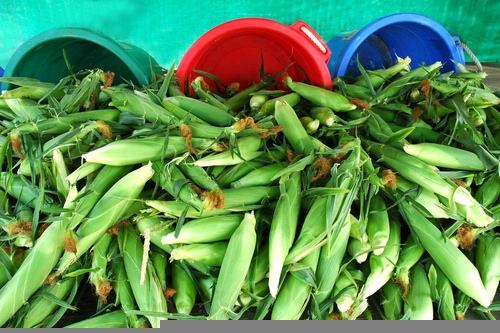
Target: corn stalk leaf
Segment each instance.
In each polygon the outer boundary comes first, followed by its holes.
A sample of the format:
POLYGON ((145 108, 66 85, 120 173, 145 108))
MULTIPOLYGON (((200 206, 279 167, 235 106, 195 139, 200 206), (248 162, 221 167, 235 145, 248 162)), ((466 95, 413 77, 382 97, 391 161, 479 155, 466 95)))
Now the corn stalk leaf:
POLYGON ((274 298, 269 294, 261 301, 259 303, 254 315, 253 319, 256 320, 261 320, 265 319, 265 318, 269 312, 273 303, 274 303, 274 298))
POLYGON ((359 59, 359 53, 356 58, 357 66, 358 69, 360 73, 367 85, 368 89, 369 89, 372 96, 375 97, 376 93, 369 76, 366 70, 362 65, 359 59))
POLYGON ((161 102, 164 98, 165 98, 168 91, 169 85, 170 87, 171 82, 175 69, 175 63, 173 63, 168 70, 167 74, 164 77, 162 84, 159 89, 157 95, 161 102))
POLYGON ((294 172, 298 172, 304 170, 306 167, 314 162, 315 156, 311 154, 291 164, 285 168, 275 174, 273 178, 270 180, 274 180, 294 172))
POLYGON ((389 137, 385 143, 386 144, 391 144, 402 141, 403 140, 411 134, 415 128, 416 127, 407 127, 409 128, 404 128, 395 132, 389 137))
POLYGON ((186 206, 183 211, 180 215, 177 221, 176 228, 175 227, 174 237, 178 237, 179 234, 184 223, 186 219, 186 216, 190 207, 188 206, 186 206))
POLYGON ((314 271, 308 266, 299 262, 291 265, 289 269, 289 271, 293 276, 314 289, 317 288, 316 282, 315 275, 314 271))

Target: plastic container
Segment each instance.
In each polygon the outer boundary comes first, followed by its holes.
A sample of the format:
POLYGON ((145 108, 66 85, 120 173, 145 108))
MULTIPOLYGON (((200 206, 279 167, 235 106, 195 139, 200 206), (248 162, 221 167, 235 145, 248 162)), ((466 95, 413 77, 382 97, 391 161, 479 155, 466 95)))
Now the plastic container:
POLYGON ((2 77, 4 73, 4 70, 1 66, 0 68, 0 77, 2 77))
MULTIPOLYGON (((37 35, 21 45, 10 59, 5 70, 4 76, 20 76, 31 77, 48 82, 56 82, 69 74, 63 51, 65 52, 74 73, 83 69, 98 68, 115 72, 115 82, 125 79, 141 85, 146 84, 150 81, 152 71, 158 73, 162 70, 151 56, 140 48, 124 43, 117 42, 107 36, 84 29, 76 28, 66 28, 51 30, 37 35)), ((4 84, 3 89, 7 88, 4 84)))
POLYGON ((241 89, 259 81, 261 64, 263 59, 265 73, 275 74, 290 65, 287 72, 294 80, 310 82, 325 87, 331 87, 332 82, 327 65, 330 55, 327 45, 315 31, 304 22, 299 21, 292 25, 288 26, 272 20, 260 18, 243 18, 224 23, 212 29, 203 35, 195 42, 182 59, 177 70, 177 75, 183 91, 198 74, 193 70, 200 70, 213 74, 227 84, 238 81, 241 89))
POLYGON ((396 60, 396 56, 403 57, 409 56, 412 61, 410 65, 414 68, 424 64, 429 64, 439 61, 443 62, 445 71, 457 70, 453 61, 461 63, 465 62, 464 54, 458 38, 452 36, 442 25, 427 17, 415 14, 396 14, 381 18, 369 24, 360 30, 352 34, 334 37, 328 43, 332 56, 328 65, 333 77, 359 74, 357 63, 357 58, 366 69, 377 69, 391 66, 396 60))

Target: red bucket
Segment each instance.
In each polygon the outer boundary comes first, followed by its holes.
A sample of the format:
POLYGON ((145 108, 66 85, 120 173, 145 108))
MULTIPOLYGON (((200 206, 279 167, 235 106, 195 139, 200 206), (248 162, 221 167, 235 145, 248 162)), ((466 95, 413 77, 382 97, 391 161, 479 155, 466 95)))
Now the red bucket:
POLYGON ((226 84, 238 82, 241 89, 260 81, 260 69, 263 60, 265 73, 274 74, 289 66, 286 73, 296 81, 302 81, 329 88, 333 85, 327 64, 331 54, 327 45, 311 27, 302 21, 297 21, 291 27, 272 20, 259 18, 245 18, 230 21, 222 24, 212 29, 200 37, 187 52, 180 63, 177 72, 180 85, 183 90, 188 87, 193 79, 200 75, 193 71, 198 70, 210 73, 219 78, 226 84))

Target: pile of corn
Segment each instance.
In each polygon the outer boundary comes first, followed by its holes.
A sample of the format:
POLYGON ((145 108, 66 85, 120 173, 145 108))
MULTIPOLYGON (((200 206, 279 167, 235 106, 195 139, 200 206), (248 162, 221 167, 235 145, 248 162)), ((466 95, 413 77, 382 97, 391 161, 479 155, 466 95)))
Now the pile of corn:
POLYGON ((176 83, 173 68, 143 89, 124 84, 113 86, 114 74, 96 70, 76 73, 53 85, 26 78, 2 78, 16 88, 4 92, 0 100, 0 327, 50 327, 62 325, 83 310, 96 314, 69 327, 158 327, 164 319, 463 319, 468 310, 490 320, 498 309, 495 297, 500 277, 499 197, 500 99, 481 82, 484 72, 440 73, 441 62, 411 70, 408 57, 383 70, 367 71, 360 67, 360 77, 337 79, 333 91, 293 81, 283 73, 264 75, 261 82, 239 91, 237 82, 226 86, 209 73, 201 73, 189 89, 191 97, 184 96, 176 83), (94 303, 79 301, 91 285, 94 303))

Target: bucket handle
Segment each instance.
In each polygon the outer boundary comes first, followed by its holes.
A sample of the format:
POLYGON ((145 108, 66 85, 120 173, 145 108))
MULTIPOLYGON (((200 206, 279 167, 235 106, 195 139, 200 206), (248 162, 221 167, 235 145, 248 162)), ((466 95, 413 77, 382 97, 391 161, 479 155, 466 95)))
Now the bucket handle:
POLYGON ((304 22, 299 20, 292 25, 291 24, 291 28, 297 31, 305 37, 310 42, 316 47, 323 57, 324 57, 325 61, 328 61, 331 55, 330 50, 324 41, 314 29, 304 22))
POLYGON ((470 48, 468 46, 465 42, 462 41, 458 38, 456 38, 456 41, 458 45, 462 47, 462 48, 470 57, 480 72, 484 71, 483 70, 483 67, 480 61, 470 48))

